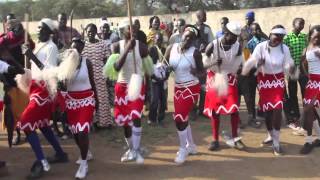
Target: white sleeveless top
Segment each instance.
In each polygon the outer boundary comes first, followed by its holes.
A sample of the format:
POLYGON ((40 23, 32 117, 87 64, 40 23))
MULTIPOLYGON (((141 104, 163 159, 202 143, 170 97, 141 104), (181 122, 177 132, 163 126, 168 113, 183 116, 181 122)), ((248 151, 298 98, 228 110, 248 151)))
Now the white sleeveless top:
POLYGON ((86 58, 83 57, 82 60, 80 69, 78 69, 75 73, 75 74, 74 78, 67 83, 67 90, 72 92, 73 91, 81 91, 88 90, 92 89, 92 88, 89 77, 88 69, 87 65, 86 58))
MULTIPOLYGON (((218 58, 220 56, 221 60, 222 58, 222 63, 220 67, 221 71, 225 72, 228 74, 236 74, 243 60, 243 59, 242 55, 238 56, 237 56, 239 49, 240 45, 238 41, 232 45, 230 49, 228 51, 224 51, 224 49, 219 45, 218 46, 218 41, 216 40, 215 40, 211 43, 213 43, 213 52, 210 58, 204 60, 204 66, 211 65, 217 62, 218 58), (218 54, 217 48, 219 48, 219 55, 218 54)), ((215 65, 210 67, 209 70, 216 72, 218 71, 218 66, 215 65)), ((222 39, 223 38, 219 38, 219 43, 220 44, 222 39)))
POLYGON ((172 66, 174 70, 175 76, 175 82, 179 84, 193 81, 194 82, 199 82, 198 78, 191 74, 191 68, 196 68, 195 60, 194 59, 193 55, 196 48, 194 47, 190 47, 187 51, 183 53, 179 52, 179 43, 175 43, 172 47, 170 54, 170 58, 169 60, 170 66, 172 66))
POLYGON ((315 55, 316 50, 317 51, 320 51, 320 50, 319 46, 318 48, 308 49, 306 53, 306 57, 308 64, 308 72, 311 74, 320 74, 320 58, 315 55))
MULTIPOLYGON (((118 78, 117 82, 122 83, 129 83, 130 79, 132 74, 134 74, 134 63, 133 54, 131 50, 127 55, 125 62, 122 67, 120 71, 119 70, 118 78)), ((137 74, 143 75, 142 58, 140 54, 139 42, 140 41, 136 40, 135 50, 136 66, 137 70, 137 74)), ((125 40, 122 40, 118 43, 120 43, 120 54, 123 54, 125 49, 125 40)))

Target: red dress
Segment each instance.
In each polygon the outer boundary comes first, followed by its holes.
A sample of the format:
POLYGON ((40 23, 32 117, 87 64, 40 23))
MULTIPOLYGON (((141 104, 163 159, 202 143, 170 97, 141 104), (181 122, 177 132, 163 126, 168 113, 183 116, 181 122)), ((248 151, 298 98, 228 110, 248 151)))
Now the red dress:
POLYGON ((177 122, 184 122, 188 121, 188 116, 191 111, 193 108, 195 103, 199 101, 198 100, 200 93, 201 86, 198 82, 197 84, 184 87, 179 87, 177 84, 175 87, 174 94, 174 106, 175 110, 173 116, 174 120, 177 122))
POLYGON ((30 91, 30 100, 26 108, 23 112, 21 116, 19 123, 18 121, 18 126, 21 130, 26 131, 33 131, 39 128, 43 128, 48 126, 51 124, 49 123, 52 113, 52 101, 49 95, 49 93, 46 86, 44 82, 38 82, 34 80, 33 79, 31 84, 30 91))
POLYGON ((239 105, 238 98, 239 98, 237 85, 237 81, 234 75, 230 74, 228 74, 228 91, 227 95, 223 96, 218 96, 216 90, 212 87, 210 85, 211 82, 214 77, 215 73, 211 71, 208 71, 207 78, 206 96, 205 101, 204 115, 209 116, 207 117, 212 117, 212 113, 214 112, 217 114, 225 115, 232 114, 239 111, 239 105))
POLYGON ((134 101, 129 101, 128 99, 127 92, 127 88, 128 88, 126 83, 116 83, 115 88, 115 96, 114 105, 115 103, 114 109, 115 119, 116 123, 120 126, 127 125, 132 125, 132 120, 136 119, 140 119, 142 115, 143 108, 145 96, 145 87, 143 84, 142 87, 141 92, 139 98, 134 101))
POLYGON ((306 86, 303 102, 306 105, 313 103, 314 106, 319 107, 320 105, 320 75, 316 74, 310 74, 309 76, 309 80, 306 86))
POLYGON ((74 134, 76 134, 80 132, 89 133, 90 129, 90 126, 93 119, 94 109, 95 111, 95 105, 94 92, 91 90, 84 90, 86 91, 72 92, 68 92, 65 97, 66 101, 67 123, 68 121, 70 131, 74 134))
POLYGON ((260 109, 264 112, 270 111, 273 110, 282 109, 283 107, 284 90, 285 86, 284 75, 283 73, 275 74, 267 74, 263 75, 262 73, 259 73, 257 78, 258 82, 259 98, 260 96, 259 103, 260 109))

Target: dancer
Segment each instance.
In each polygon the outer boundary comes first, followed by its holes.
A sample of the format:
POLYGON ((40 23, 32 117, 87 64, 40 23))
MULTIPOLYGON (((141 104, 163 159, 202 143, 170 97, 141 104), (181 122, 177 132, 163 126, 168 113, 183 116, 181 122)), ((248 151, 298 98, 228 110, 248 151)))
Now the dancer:
POLYGON ((175 159, 175 163, 180 164, 184 163, 189 153, 190 154, 196 154, 197 150, 193 140, 191 128, 188 121, 189 119, 189 114, 192 110, 194 105, 198 100, 200 93, 200 88, 199 77, 205 76, 205 71, 203 67, 201 53, 192 45, 195 41, 199 35, 199 30, 194 26, 187 24, 182 37, 182 41, 169 46, 166 51, 165 59, 169 59, 170 66, 171 66, 175 74, 174 106, 174 118, 179 138, 180 144, 179 150, 175 159))
POLYGON ((314 147, 320 147, 320 138, 319 115, 316 110, 320 104, 320 93, 319 89, 320 79, 320 25, 315 25, 317 26, 312 27, 309 33, 309 44, 302 58, 302 63, 304 66, 306 60, 308 64, 308 70, 303 66, 305 72, 309 72, 309 80, 306 87, 305 94, 303 101, 304 105, 303 112, 303 128, 307 131, 307 135, 305 138, 305 143, 303 147, 300 152, 302 154, 309 154, 314 147), (313 140, 312 133, 312 128, 314 128, 316 136, 316 140, 313 140))
MULTIPOLYGON (((131 76, 136 73, 142 76, 143 75, 142 62, 142 58, 147 57, 148 53, 148 47, 143 43, 137 40, 131 39, 130 26, 128 21, 122 21, 119 27, 121 35, 123 38, 123 40, 113 44, 113 52, 120 54, 119 58, 114 64, 115 70, 119 72, 117 82, 115 86, 115 105, 114 110, 115 120, 118 125, 124 127, 124 133, 128 147, 129 147, 128 151, 121 157, 121 161, 124 162, 135 160, 137 164, 141 164, 145 161, 140 152, 140 145, 142 130, 141 123, 141 119, 143 107, 145 96, 145 89, 143 84, 139 97, 135 101, 130 101, 127 93, 131 76), (136 63, 134 65, 134 57, 136 63)), ((136 33, 136 29, 133 25, 132 34, 136 33)))
MULTIPOLYGON (((42 75, 42 71, 36 64, 32 62, 31 67, 32 82, 26 87, 29 92, 30 100, 25 110, 24 110, 18 123, 18 127, 25 132, 27 139, 31 146, 35 154, 37 159, 32 166, 30 176, 29 174, 28 179, 35 179, 41 177, 45 171, 47 173, 50 169, 49 163, 63 163, 68 162, 68 155, 63 151, 50 126, 49 121, 51 117, 52 109, 52 101, 48 89, 49 84, 42 80, 37 79, 42 75), (56 154, 53 157, 46 159, 42 150, 39 138, 35 130, 39 129, 54 149, 56 154)), ((51 68, 57 66, 58 49, 51 39, 51 36, 56 28, 55 24, 51 19, 45 18, 39 22, 38 37, 39 41, 33 53, 30 48, 23 49, 24 54, 30 59, 34 61, 41 61, 45 69, 51 68)))
MULTIPOLYGON (((67 51, 68 55, 65 61, 75 61, 73 66, 77 65, 76 69, 72 74, 72 78, 67 80, 66 108, 68 119, 69 128, 73 135, 76 143, 80 150, 81 158, 76 162, 80 165, 75 177, 81 179, 85 178, 88 171, 88 165, 87 160, 91 160, 93 157, 91 152, 89 152, 89 136, 90 126, 93 119, 93 115, 95 107, 96 91, 94 82, 93 77, 93 71, 92 66, 90 61, 83 57, 78 55, 81 54, 85 44, 86 43, 79 38, 73 38, 71 46, 72 49, 67 51)), ((63 61, 60 66, 65 64, 63 61)))
MULTIPOLYGON (((237 39, 240 34, 241 28, 239 24, 234 22, 229 22, 226 26, 224 37, 215 40, 206 47, 206 54, 207 58, 204 62, 205 67, 208 67, 207 83, 204 114, 210 118, 211 118, 213 141, 209 147, 209 151, 216 151, 220 149, 219 138, 220 115, 230 115, 231 119, 232 139, 228 145, 237 149, 242 150, 246 147, 245 146, 238 135, 238 127, 240 118, 239 115, 239 108, 237 82, 236 75, 243 60, 242 53, 242 49, 237 39), (226 93, 220 94, 217 88, 221 88, 213 86, 212 82, 216 77, 214 76, 220 76, 224 74, 226 75, 225 80, 225 89, 226 93)), ((222 87, 223 83, 222 81, 216 80, 218 84, 222 87)))
POLYGON ((270 35, 270 40, 258 44, 250 58, 245 64, 243 70, 242 74, 248 74, 250 70, 254 67, 258 67, 258 88, 260 97, 259 102, 260 109, 265 113, 266 117, 266 125, 268 132, 268 136, 262 143, 261 145, 272 144, 273 151, 276 156, 283 154, 280 144, 280 132, 282 115, 284 91, 285 86, 284 75, 285 72, 294 73, 295 67, 292 59, 290 53, 289 48, 283 44, 283 39, 286 34, 285 28, 281 25, 277 25, 272 28, 270 35))

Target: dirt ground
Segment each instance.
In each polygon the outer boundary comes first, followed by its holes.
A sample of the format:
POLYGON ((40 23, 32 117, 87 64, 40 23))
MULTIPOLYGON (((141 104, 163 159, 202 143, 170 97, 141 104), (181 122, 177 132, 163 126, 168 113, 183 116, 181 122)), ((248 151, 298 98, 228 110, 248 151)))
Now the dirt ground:
MULTIPOLYGON (((281 132, 281 140, 285 155, 281 157, 275 157, 272 152, 270 147, 260 147, 261 142, 265 137, 266 131, 264 126, 259 129, 255 129, 248 127, 242 130, 243 141, 247 146, 247 151, 240 151, 227 147, 224 142, 221 142, 221 151, 215 152, 211 152, 207 150, 209 144, 211 140, 211 131, 210 120, 202 117, 192 118, 191 123, 194 139, 198 147, 199 154, 194 156, 189 156, 185 164, 178 166, 173 162, 178 148, 178 139, 177 134, 172 117, 173 106, 170 98, 169 99, 169 111, 166 116, 165 127, 152 127, 146 124, 147 119, 143 118, 143 123, 142 146, 148 150, 149 154, 145 159, 144 165, 138 165, 133 162, 125 164, 120 162, 120 157, 125 151, 125 143, 123 137, 123 132, 121 128, 115 128, 98 132, 91 133, 91 150, 94 156, 94 160, 89 163, 89 173, 86 180, 179 180, 184 179, 191 180, 266 180, 287 179, 320 180, 320 148, 314 150, 310 155, 304 156, 300 155, 299 151, 304 142, 304 137, 300 137, 292 135, 292 131, 284 126, 281 132)), ((20 146, 9 149, 7 145, 6 136, 3 131, 0 131, 0 160, 7 160, 7 168, 0 173, 0 180, 23 180, 28 173, 35 158, 31 149, 27 143, 20 146)), ((73 140, 68 140, 60 141, 69 156, 70 162, 65 164, 52 165, 49 173, 45 174, 42 180, 72 180, 78 167, 75 163, 79 156, 79 152, 73 140)), ((230 122, 229 117, 223 117, 220 130, 230 131, 230 122)), ((46 155, 53 155, 53 150, 41 136, 44 150, 46 155)), ((247 116, 244 104, 241 104, 241 119, 246 123, 247 116)), ((174 97, 170 92, 173 92, 173 82, 169 81, 169 97, 174 97)))
MULTIPOLYGON (((243 141, 248 147, 246 152, 242 152, 229 148, 222 142, 222 150, 217 152, 210 152, 206 149, 211 139, 210 132, 210 125, 209 120, 203 118, 199 118, 195 121, 191 121, 195 141, 198 146, 199 155, 189 156, 187 161, 184 165, 178 166, 172 163, 178 148, 178 141, 171 114, 168 113, 166 121, 166 127, 151 127, 146 124, 144 119, 144 133, 142 139, 143 146, 147 148, 150 153, 145 159, 145 165, 137 165, 133 163, 124 164, 120 162, 120 157, 124 150, 124 143, 122 139, 122 132, 120 128, 116 128, 91 134, 91 149, 95 159, 89 163, 89 171, 88 180, 125 180, 182 179, 193 179, 202 180, 206 179, 229 180, 295 179, 313 179, 315 180, 320 178, 320 148, 314 150, 309 156, 302 156, 298 153, 303 143, 303 137, 293 136, 288 128, 284 128, 281 135, 282 144, 285 151, 285 156, 281 157, 276 157, 271 153, 271 149, 267 147, 260 147, 260 143, 265 136, 265 132, 264 127, 259 130, 247 127, 242 132, 243 141)), ((6 135, 1 131, 0 140, 0 160, 7 160, 7 169, 1 172, 0 179, 7 180, 21 180, 25 178, 34 160, 34 155, 27 143, 20 146, 9 149, 6 142, 6 135)), ((74 163, 78 157, 79 153, 72 139, 61 141, 65 150, 69 154, 70 162, 66 164, 52 165, 51 171, 42 178, 44 180, 72 180, 77 169, 77 165, 74 163)), ((228 130, 229 124, 229 118, 224 118, 221 129, 228 130)), ((46 143, 43 147, 46 155, 52 155, 53 151, 46 143)), ((242 119, 246 119, 246 115, 244 111, 241 114, 242 119)))

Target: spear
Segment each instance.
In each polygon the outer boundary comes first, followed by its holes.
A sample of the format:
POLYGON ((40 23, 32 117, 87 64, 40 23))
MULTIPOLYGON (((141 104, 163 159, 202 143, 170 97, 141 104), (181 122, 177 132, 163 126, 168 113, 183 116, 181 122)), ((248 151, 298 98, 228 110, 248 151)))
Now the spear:
POLYGON ((70 39, 71 37, 70 42, 72 42, 73 34, 73 21, 74 9, 71 10, 73 11, 71 11, 69 19, 70 19, 70 39))
MULTIPOLYGON (((141 91, 143 79, 141 75, 137 73, 137 66, 135 54, 135 48, 138 46, 135 46, 132 51, 133 57, 134 68, 134 72, 131 76, 130 81, 128 87, 128 98, 130 101, 134 101, 139 98, 140 93, 141 91)), ((131 9, 131 1, 129 0, 127 0, 128 12, 128 16, 130 24, 130 27, 131 39, 134 39, 133 32, 132 18, 131 9)))
MULTIPOLYGON (((29 14, 26 13, 24 17, 25 24, 25 28, 24 41, 25 45, 29 45, 28 37, 29 23, 29 14)), ((27 68, 28 60, 28 59, 25 55, 24 62, 24 67, 27 68)))

